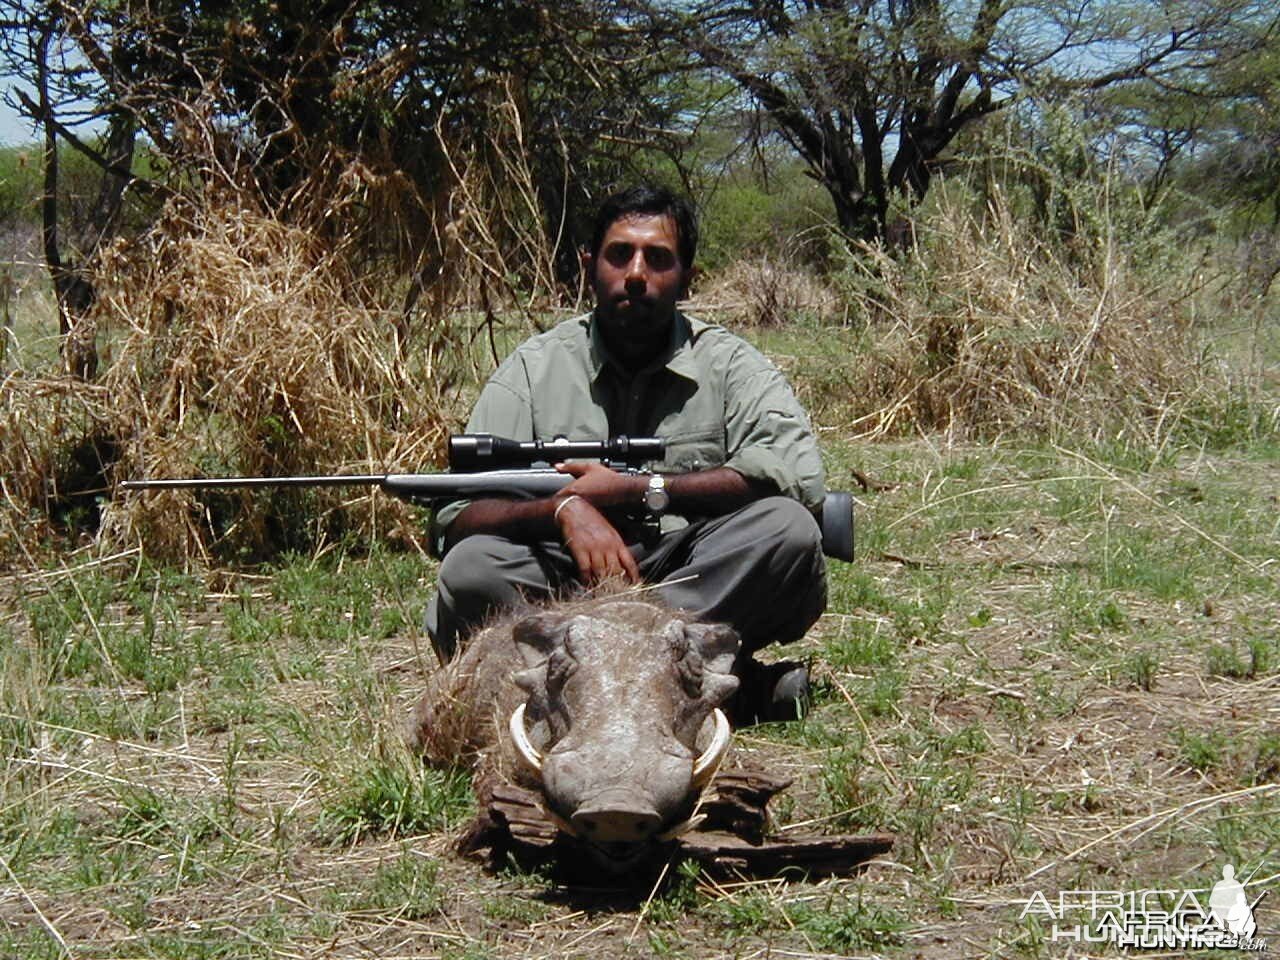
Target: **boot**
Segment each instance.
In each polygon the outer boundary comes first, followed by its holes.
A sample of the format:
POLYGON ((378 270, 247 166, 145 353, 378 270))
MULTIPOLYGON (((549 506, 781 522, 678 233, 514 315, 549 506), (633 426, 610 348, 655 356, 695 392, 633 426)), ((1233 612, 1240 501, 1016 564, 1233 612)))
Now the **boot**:
POLYGON ((782 661, 771 664, 763 664, 746 655, 738 660, 733 671, 739 677, 740 687, 730 703, 731 719, 735 728, 769 722, 783 722, 801 719, 807 714, 811 701, 810 671, 807 664, 796 661, 782 661))

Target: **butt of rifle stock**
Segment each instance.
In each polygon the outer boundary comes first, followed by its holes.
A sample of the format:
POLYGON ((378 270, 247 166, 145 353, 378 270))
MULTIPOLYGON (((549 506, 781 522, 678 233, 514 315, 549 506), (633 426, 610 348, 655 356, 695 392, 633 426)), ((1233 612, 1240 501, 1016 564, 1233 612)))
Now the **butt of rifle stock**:
POLYGON ((828 491, 822 505, 820 520, 823 553, 827 556, 849 562, 854 559, 854 522, 852 494, 842 491, 828 491))

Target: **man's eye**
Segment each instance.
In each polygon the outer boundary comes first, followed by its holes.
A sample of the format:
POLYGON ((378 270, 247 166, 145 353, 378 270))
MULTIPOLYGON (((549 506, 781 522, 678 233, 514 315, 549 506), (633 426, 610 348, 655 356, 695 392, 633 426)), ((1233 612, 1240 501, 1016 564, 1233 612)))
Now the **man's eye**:
POLYGON ((647 248, 645 252, 646 260, 651 268, 658 270, 665 270, 670 268, 674 263, 674 254, 669 249, 663 248, 647 248))
POLYGON ((629 262, 634 252, 634 247, 626 244, 615 244, 607 248, 605 252, 606 259, 612 264, 618 266, 624 265, 629 262))

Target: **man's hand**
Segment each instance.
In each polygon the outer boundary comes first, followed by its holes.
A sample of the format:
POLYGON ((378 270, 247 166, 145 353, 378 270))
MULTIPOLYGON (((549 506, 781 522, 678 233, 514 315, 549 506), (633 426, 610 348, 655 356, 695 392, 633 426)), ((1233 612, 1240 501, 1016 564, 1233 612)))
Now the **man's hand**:
POLYGON ((562 540, 578 565, 581 581, 590 586, 610 577, 625 576, 631 583, 639 583, 640 575, 635 560, 619 533, 602 511, 615 507, 638 504, 643 493, 636 478, 616 471, 596 462, 558 463, 555 468, 576 478, 557 494, 558 510, 556 517, 562 540))
MULTIPOLYGON (((640 508, 648 482, 645 475, 619 473, 596 462, 559 463, 556 469, 575 478, 552 498, 535 500, 517 501, 490 498, 473 501, 449 524, 444 545, 446 551, 468 535, 492 533, 529 543, 548 538, 556 530, 578 564, 583 581, 590 584, 610 575, 624 574, 635 583, 640 578, 633 558, 605 513, 618 508, 640 508), (553 509, 563 503, 558 516, 553 516, 553 509)), ((761 481, 749 480, 732 468, 719 467, 687 474, 667 475, 667 489, 673 508, 682 515, 719 516, 760 497, 776 494, 776 489, 761 481)))
POLYGON ((632 583, 640 583, 640 574, 634 558, 616 529, 602 513, 581 493, 570 493, 577 484, 576 480, 557 498, 558 504, 556 518, 563 542, 577 563, 580 579, 586 586, 592 586, 610 577, 624 576, 632 583))
POLYGON ((572 462, 555 464, 555 470, 572 475, 576 479, 557 494, 557 498, 561 500, 575 494, 585 499, 600 511, 619 506, 640 507, 647 480, 616 471, 598 462, 572 462))

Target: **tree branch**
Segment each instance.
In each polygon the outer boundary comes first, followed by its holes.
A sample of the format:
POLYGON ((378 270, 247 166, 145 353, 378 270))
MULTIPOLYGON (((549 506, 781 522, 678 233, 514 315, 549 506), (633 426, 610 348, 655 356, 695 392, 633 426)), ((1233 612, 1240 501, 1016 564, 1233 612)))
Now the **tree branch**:
POLYGON ((148 192, 158 191, 168 194, 168 189, 157 183, 138 176, 130 169, 110 160, 99 151, 86 143, 50 112, 42 116, 40 106, 34 102, 26 92, 19 89, 15 91, 24 108, 29 112, 33 119, 52 127, 53 131, 74 149, 89 159, 103 171, 125 179, 130 186, 137 186, 148 192))

